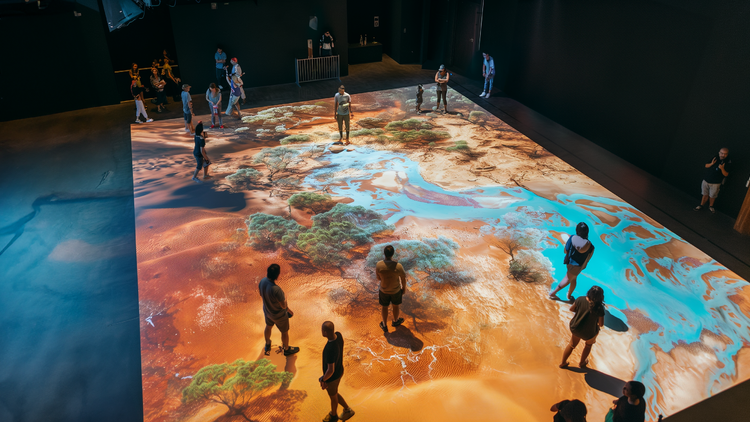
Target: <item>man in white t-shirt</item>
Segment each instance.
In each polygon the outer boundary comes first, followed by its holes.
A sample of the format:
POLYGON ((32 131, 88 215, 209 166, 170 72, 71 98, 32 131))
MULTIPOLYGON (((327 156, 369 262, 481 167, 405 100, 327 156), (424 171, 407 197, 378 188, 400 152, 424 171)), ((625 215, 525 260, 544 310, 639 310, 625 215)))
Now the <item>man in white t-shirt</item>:
POLYGON ((339 88, 337 93, 334 98, 334 116, 337 122, 340 135, 340 140, 343 140, 343 133, 342 128, 345 122, 346 138, 344 145, 349 145, 350 123, 350 119, 353 115, 351 107, 351 96, 345 92, 345 88, 342 84, 339 88))
POLYGON ((494 59, 487 53, 483 53, 483 76, 485 80, 484 84, 483 91, 479 96, 485 98, 490 98, 494 78, 495 74, 495 68, 494 59))
POLYGON ((241 67, 238 62, 237 58, 232 58, 231 61, 232 66, 232 70, 230 76, 237 76, 239 83, 240 90, 241 94, 241 104, 244 105, 246 97, 244 89, 244 83, 241 78, 244 74, 241 67))

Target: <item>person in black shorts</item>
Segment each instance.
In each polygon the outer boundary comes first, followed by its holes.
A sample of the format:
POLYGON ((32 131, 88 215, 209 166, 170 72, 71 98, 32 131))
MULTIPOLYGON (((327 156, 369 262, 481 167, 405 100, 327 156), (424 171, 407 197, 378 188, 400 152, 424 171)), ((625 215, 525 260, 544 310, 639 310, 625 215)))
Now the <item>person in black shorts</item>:
POLYGON ((329 422, 348 419, 355 415, 354 410, 350 408, 344 399, 338 392, 338 388, 342 377, 344 373, 343 360, 343 351, 344 341, 340 332, 336 332, 333 322, 327 321, 322 324, 322 334, 328 340, 324 348, 322 359, 323 363, 322 367, 324 374, 319 379, 320 384, 322 389, 327 391, 331 404, 331 410, 322 421, 329 422), (343 406, 345 411, 338 417, 337 410, 339 403, 343 406))
POLYGON ((384 248, 384 260, 378 262, 375 269, 376 277, 380 281, 379 294, 379 302, 382 307, 382 320, 380 323, 380 327, 384 332, 388 333, 387 322, 389 305, 393 304, 393 319, 392 326, 396 327, 400 325, 404 322, 403 318, 399 317, 399 306, 402 302, 403 295, 406 291, 406 275, 402 265, 397 262, 392 260, 395 250, 390 244, 384 248))
POLYGON ((195 143, 193 154, 196 160, 196 168, 193 175, 192 180, 200 183, 200 181, 197 177, 200 170, 203 169, 203 179, 207 179, 211 177, 208 172, 208 167, 210 163, 208 156, 205 150, 206 139, 207 137, 203 129, 203 123, 199 121, 195 128, 195 135, 194 139, 195 143))
POLYGON ((259 286, 259 291, 262 298, 263 305, 263 309, 266 325, 264 332, 265 342, 265 355, 270 355, 271 345, 271 337, 272 329, 275 324, 281 333, 282 341, 282 348, 285 356, 290 356, 300 351, 299 347, 294 347, 289 345, 289 320, 294 314, 292 310, 288 307, 284 292, 276 283, 280 273, 280 266, 277 264, 271 264, 267 270, 267 276, 260 281, 259 286))

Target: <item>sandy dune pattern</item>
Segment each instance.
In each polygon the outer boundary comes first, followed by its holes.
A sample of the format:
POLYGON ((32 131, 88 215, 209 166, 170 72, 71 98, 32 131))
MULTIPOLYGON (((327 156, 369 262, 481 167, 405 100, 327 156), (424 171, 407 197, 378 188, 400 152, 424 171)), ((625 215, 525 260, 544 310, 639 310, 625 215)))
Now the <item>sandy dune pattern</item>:
MULTIPOLYGON (((132 127, 145 419, 149 421, 314 421, 328 411, 328 398, 319 388, 322 321, 332 320, 346 340, 345 375, 340 389, 362 421, 547 421, 551 403, 576 397, 588 404, 590 420, 601 420, 626 379, 639 379, 647 385, 648 420, 674 413, 750 377, 750 290, 744 280, 458 93, 449 90, 450 114, 415 114, 412 88, 353 95, 352 149, 333 145, 338 138, 331 99, 244 111, 244 118, 225 118, 226 130, 209 130, 207 145, 214 178, 199 184, 191 181, 193 141, 179 119, 132 127), (577 296, 596 283, 604 288, 608 315, 586 372, 556 368, 568 337, 569 304, 547 299, 548 290, 564 276, 563 245, 579 220, 589 223, 596 256, 579 279, 577 296), (303 350, 289 360, 274 352, 268 358, 279 376, 266 387, 233 391, 240 399, 227 405, 225 395, 191 396, 213 366, 262 360, 264 318, 256 285, 272 262, 282 265, 281 284, 294 311, 290 341, 303 350), (409 288, 401 308, 406 324, 385 334, 377 326, 380 316, 373 265, 390 242, 409 273, 409 288)), ((426 105, 434 104, 434 94, 425 93, 426 105)), ((274 348, 280 344, 280 335, 273 331, 274 348)))

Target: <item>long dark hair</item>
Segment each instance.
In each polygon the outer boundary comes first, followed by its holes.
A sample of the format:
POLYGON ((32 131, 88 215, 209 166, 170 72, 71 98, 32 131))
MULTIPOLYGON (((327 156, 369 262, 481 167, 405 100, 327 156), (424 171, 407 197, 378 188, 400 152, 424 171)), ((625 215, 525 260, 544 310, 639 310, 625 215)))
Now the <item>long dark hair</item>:
POLYGON ((603 291, 601 287, 595 285, 590 288, 587 293, 587 298, 592 302, 593 306, 592 310, 596 313, 600 314, 604 313, 603 300, 604 302, 604 295, 603 291))
POLYGON ((576 235, 584 239, 588 239, 589 229, 589 228, 585 222, 580 222, 576 227, 576 235))
POLYGON ((202 122, 200 122, 196 125, 195 130, 195 135, 198 136, 203 136, 204 126, 202 122))

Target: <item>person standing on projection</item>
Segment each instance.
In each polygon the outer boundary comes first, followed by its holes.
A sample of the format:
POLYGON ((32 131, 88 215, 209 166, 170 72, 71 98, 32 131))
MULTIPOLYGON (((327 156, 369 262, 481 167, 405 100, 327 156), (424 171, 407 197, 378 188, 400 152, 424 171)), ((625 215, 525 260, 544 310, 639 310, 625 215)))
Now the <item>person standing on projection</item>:
POLYGON ((274 325, 281 331, 282 345, 284 356, 290 356, 300 351, 299 347, 294 347, 289 345, 289 320, 294 314, 292 310, 288 307, 284 292, 276 283, 280 273, 280 266, 277 264, 271 264, 267 270, 267 276, 260 281, 259 286, 259 291, 262 298, 263 305, 263 309, 266 325, 264 333, 265 341, 265 355, 270 355, 271 345, 271 333, 274 325))
POLYGON ((569 310, 575 313, 569 324, 571 335, 571 339, 564 351, 562 358, 562 363, 558 366, 563 369, 568 367, 568 359, 573 351, 582 339, 586 343, 581 355, 579 367, 584 368, 588 366, 588 357, 604 322, 605 311, 603 302, 604 298, 603 288, 595 285, 590 288, 586 295, 577 298, 569 310))
POLYGON ((450 77, 444 65, 441 64, 438 71, 435 76, 435 81, 437 84, 437 101, 436 112, 439 112, 441 99, 441 97, 444 105, 443 114, 447 113, 447 97, 446 99, 448 85, 447 84, 450 77))
POLYGON ((392 260, 395 250, 390 244, 384 248, 384 260, 378 262, 375 269, 376 277, 380 281, 379 294, 379 302, 382 308, 382 320, 379 327, 386 333, 388 332, 387 322, 389 305, 393 304, 393 318, 392 327, 398 327, 404 322, 404 318, 399 317, 399 307, 402 302, 402 298, 406 291, 406 274, 401 264, 392 260))
POLYGON ((559 300, 557 293, 568 285, 570 285, 567 296, 569 302, 574 300, 573 293, 576 287, 577 276, 585 269, 594 252, 594 245, 588 240, 589 228, 583 221, 576 226, 576 234, 569 237, 564 249, 565 253, 564 263, 567 267, 567 273, 556 289, 550 293, 550 299, 559 300))
POLYGON ((338 92, 334 98, 334 116, 337 122, 340 136, 340 141, 343 140, 343 126, 345 126, 346 132, 346 140, 342 143, 345 145, 349 145, 350 125, 350 120, 353 115, 351 105, 351 98, 350 94, 346 93, 344 85, 342 85, 338 88, 338 92))

